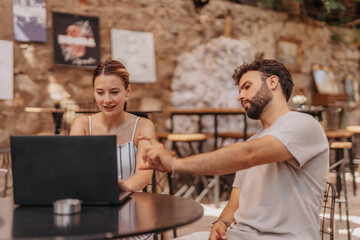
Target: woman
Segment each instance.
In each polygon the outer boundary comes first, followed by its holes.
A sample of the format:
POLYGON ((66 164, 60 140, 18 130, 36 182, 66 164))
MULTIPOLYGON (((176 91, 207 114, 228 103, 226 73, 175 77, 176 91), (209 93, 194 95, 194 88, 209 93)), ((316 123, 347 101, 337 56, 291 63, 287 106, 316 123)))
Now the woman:
POLYGON ((97 104, 101 112, 88 116, 83 116, 75 119, 71 129, 70 135, 117 135, 117 147, 118 175, 119 187, 127 191, 138 191, 144 188, 151 180, 152 170, 139 170, 138 168, 142 163, 142 156, 146 145, 151 144, 145 140, 138 140, 139 135, 155 137, 155 132, 153 123, 147 119, 138 117, 124 111, 124 104, 131 92, 131 86, 129 83, 129 73, 120 62, 114 60, 110 60, 105 62, 99 63, 93 73, 92 83, 94 96, 97 104))

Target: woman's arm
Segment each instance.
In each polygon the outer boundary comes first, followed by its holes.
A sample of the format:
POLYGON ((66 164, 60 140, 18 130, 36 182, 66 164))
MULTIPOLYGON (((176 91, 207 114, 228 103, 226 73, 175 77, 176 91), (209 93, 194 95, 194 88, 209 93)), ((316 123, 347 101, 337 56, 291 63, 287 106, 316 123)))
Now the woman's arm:
POLYGON ((135 134, 134 141, 138 149, 137 158, 136 173, 131 178, 124 182, 119 181, 123 189, 130 191, 137 191, 143 189, 146 185, 150 183, 153 172, 153 170, 139 170, 139 166, 144 164, 143 159, 144 152, 146 147, 150 144, 149 141, 143 140, 138 140, 138 136, 150 136, 155 139, 155 128, 153 122, 148 119, 140 118, 138 124, 135 134))

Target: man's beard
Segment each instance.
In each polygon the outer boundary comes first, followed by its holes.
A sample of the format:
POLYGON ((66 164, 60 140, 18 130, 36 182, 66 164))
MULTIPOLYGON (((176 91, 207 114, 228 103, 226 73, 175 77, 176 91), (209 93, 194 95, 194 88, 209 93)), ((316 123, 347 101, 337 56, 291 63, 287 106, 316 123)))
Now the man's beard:
POLYGON ((250 103, 250 107, 245 109, 248 117, 252 119, 258 120, 264 109, 272 99, 273 97, 272 93, 271 92, 268 88, 266 84, 263 82, 261 87, 257 92, 254 97, 250 99, 246 99, 247 102, 250 103))

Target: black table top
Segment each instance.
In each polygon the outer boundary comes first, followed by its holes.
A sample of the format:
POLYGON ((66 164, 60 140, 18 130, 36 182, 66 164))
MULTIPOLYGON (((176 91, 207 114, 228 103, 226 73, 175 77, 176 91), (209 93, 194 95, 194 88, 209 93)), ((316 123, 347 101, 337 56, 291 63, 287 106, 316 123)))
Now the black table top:
POLYGON ((0 199, 0 239, 73 239, 101 239, 130 236, 140 234, 164 231, 191 223, 199 219, 203 214, 203 208, 194 200, 166 195, 147 193, 133 193, 128 201, 119 206, 82 206, 82 213, 71 215, 59 215, 53 214, 53 206, 14 206, 12 198, 6 198, 0 199))

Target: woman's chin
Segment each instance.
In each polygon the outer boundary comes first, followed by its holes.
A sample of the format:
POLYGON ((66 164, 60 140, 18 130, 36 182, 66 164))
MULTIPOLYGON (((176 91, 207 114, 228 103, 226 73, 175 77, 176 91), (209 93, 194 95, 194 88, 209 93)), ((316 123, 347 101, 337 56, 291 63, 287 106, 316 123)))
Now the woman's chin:
POLYGON ((119 113, 119 111, 115 108, 108 109, 104 108, 103 107, 102 112, 103 114, 110 115, 115 115, 119 113))

